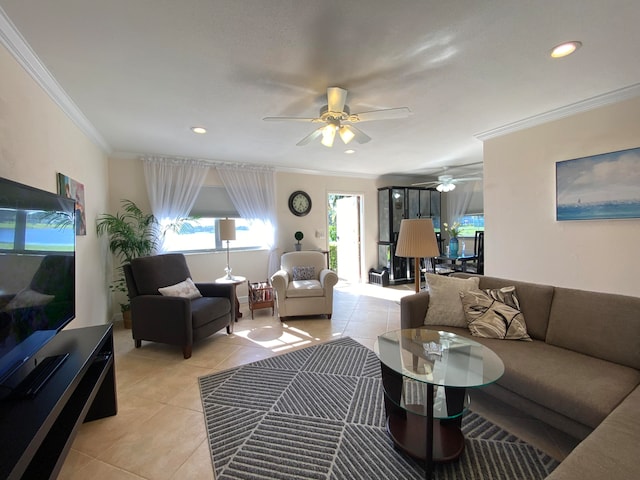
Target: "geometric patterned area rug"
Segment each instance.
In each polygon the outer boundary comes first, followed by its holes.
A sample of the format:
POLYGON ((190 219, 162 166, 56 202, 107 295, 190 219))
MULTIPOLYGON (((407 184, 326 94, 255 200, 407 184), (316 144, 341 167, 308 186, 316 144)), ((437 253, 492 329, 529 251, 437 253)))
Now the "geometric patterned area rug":
MULTIPOLYGON (((225 371, 201 377, 199 381, 210 448, 217 480, 238 479, 281 479, 285 480, 316 479, 342 480, 347 479, 424 479, 423 464, 396 450, 386 430, 382 386, 379 361, 375 353, 348 337, 266 359, 225 371)), ((555 460, 473 412, 469 412, 463 419, 465 450, 459 460, 445 464, 435 464, 433 479, 474 479, 536 480, 545 478, 558 464, 555 460)))

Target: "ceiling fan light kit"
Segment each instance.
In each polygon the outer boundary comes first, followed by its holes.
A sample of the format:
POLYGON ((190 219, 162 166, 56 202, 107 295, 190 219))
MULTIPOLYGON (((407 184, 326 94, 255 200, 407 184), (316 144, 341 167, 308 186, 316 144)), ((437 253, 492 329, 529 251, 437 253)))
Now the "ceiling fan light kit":
POLYGON ((442 183, 436 186, 436 190, 444 193, 452 191, 455 189, 455 184, 451 183, 442 183))
POLYGON ((330 148, 334 145, 336 131, 345 145, 354 140, 361 144, 369 142, 372 138, 351 124, 358 122, 389 119, 405 118, 412 112, 406 107, 377 110, 352 114, 348 105, 346 106, 347 90, 337 87, 328 87, 327 92, 327 104, 321 108, 319 116, 314 118, 294 117, 264 117, 264 121, 299 121, 317 123, 325 123, 325 125, 318 128, 302 139, 296 145, 303 146, 320 137, 321 144, 330 148))

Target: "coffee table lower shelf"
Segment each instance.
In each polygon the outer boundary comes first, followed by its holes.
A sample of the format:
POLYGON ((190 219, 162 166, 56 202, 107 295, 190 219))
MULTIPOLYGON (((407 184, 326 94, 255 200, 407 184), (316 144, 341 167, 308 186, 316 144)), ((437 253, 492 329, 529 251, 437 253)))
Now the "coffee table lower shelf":
MULTIPOLYGON (((410 411, 406 411, 406 417, 400 413, 392 412, 387 419, 387 430, 396 446, 414 458, 424 461, 426 460, 427 438, 427 420, 425 416, 412 414, 410 411)), ((465 443, 464 436, 456 420, 443 420, 433 419, 433 462, 447 462, 455 460, 460 457, 464 450, 465 443)), ((424 408, 421 406, 414 406, 417 408, 424 408)))

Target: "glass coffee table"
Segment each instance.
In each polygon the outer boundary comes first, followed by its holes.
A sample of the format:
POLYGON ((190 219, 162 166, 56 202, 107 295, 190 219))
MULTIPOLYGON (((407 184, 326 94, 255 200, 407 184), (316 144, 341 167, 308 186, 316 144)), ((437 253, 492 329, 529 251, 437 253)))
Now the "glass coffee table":
POLYGON ((480 387, 493 383, 501 377, 504 371, 504 363, 492 350, 472 340, 447 332, 418 328, 392 331, 379 336, 374 348, 380 360, 388 431, 395 445, 411 456, 425 462, 425 478, 430 478, 434 462, 445 462, 457 459, 464 451, 464 437, 461 430, 462 417, 470 402, 465 388, 480 387))

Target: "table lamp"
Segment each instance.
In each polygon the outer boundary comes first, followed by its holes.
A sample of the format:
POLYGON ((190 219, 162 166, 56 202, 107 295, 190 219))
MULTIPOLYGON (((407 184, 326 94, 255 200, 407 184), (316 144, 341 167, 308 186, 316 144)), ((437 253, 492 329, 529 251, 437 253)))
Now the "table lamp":
POLYGON ((439 255, 439 249, 434 229, 432 220, 427 218, 421 218, 419 219, 403 219, 401 222, 395 255, 399 257, 407 257, 415 259, 415 289, 416 293, 420 291, 420 268, 419 259, 427 257, 435 257, 439 255))
POLYGON ((227 242, 226 248, 227 252, 227 262, 225 270, 227 280, 232 280, 231 269, 229 265, 229 241, 237 239, 236 238, 235 219, 219 219, 220 239, 227 242))

